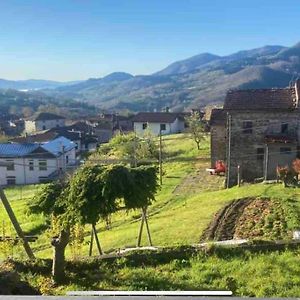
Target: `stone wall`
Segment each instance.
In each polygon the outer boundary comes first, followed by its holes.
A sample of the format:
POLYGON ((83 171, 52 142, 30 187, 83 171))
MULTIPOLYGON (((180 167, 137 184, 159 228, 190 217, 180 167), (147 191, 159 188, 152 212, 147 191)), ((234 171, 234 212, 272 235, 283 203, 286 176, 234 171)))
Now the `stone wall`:
POLYGON ((211 128, 211 167, 214 167, 217 160, 221 160, 225 161, 226 159, 226 130, 225 125, 212 125, 211 128))
MULTIPOLYGON (((294 130, 298 135, 298 140, 300 136, 300 112, 296 111, 257 111, 253 112, 249 111, 238 111, 230 112, 231 118, 230 162, 229 175, 229 182, 231 186, 237 183, 237 166, 241 165, 241 171, 242 179, 246 181, 252 181, 256 178, 260 178, 264 176, 264 170, 266 155, 266 144, 265 137, 267 133, 281 134, 281 123, 288 123, 289 131, 294 130), (244 133, 243 126, 244 121, 251 121, 253 125, 252 129, 252 133, 244 133), (258 148, 263 149, 262 155, 257 155, 258 148)), ((292 143, 276 143, 268 144, 269 153, 268 158, 269 162, 268 175, 268 179, 276 178, 276 168, 277 164, 282 165, 290 164, 297 156, 297 142, 292 143), (291 153, 281 153, 281 148, 291 148, 291 153)), ((229 140, 226 147, 228 152, 229 140)), ((228 166, 228 156, 226 163, 228 166)))

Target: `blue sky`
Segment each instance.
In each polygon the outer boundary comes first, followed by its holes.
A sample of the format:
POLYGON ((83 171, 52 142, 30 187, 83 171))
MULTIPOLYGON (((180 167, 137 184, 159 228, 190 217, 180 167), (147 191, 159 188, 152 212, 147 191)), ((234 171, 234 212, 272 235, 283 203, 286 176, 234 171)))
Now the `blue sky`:
POLYGON ((299 29, 300 6, 297 0, 208 0, 50 0, 0 0, 0 78, 13 79, 26 79, 33 78, 59 80, 64 81, 100 77, 115 71, 123 71, 135 74, 150 74, 177 60, 183 59, 204 52, 226 55, 240 50, 275 44, 290 46, 300 41, 299 29))

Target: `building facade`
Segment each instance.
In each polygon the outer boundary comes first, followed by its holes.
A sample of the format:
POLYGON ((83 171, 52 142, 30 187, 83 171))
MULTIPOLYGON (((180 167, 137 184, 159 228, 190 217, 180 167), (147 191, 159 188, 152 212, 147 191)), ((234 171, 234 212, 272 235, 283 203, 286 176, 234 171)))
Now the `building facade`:
POLYGON ((44 112, 40 113, 36 116, 25 121, 25 132, 29 134, 35 132, 47 130, 54 128, 63 127, 65 126, 65 118, 61 116, 50 113, 49 113, 44 112))
POLYGON ((223 120, 219 115, 220 127, 211 126, 211 144, 212 162, 219 159, 225 160, 228 186, 236 185, 239 169, 241 177, 244 181, 253 181, 257 179, 267 180, 276 178, 276 170, 277 166, 290 166, 294 159, 300 156, 300 110, 299 103, 300 81, 298 81, 292 86, 287 88, 273 89, 245 90, 229 91, 226 96, 222 113, 223 120), (220 146, 224 142, 224 147, 220 146))
POLYGON ((184 118, 181 113, 158 112, 151 113, 145 112, 141 112, 134 116, 132 120, 133 120, 133 125, 134 131, 137 135, 141 136, 148 130, 154 135, 159 135, 160 133, 163 135, 178 133, 184 132, 185 128, 185 122, 184 118))
POLYGON ((0 185, 19 185, 39 183, 49 181, 56 178, 59 174, 76 165, 75 148, 75 144, 66 138, 61 137, 52 141, 44 143, 27 143, 19 144, 15 143, 9 144, 8 143, 0 144, 0 161, 6 164, 8 166, 0 166, 0 185))

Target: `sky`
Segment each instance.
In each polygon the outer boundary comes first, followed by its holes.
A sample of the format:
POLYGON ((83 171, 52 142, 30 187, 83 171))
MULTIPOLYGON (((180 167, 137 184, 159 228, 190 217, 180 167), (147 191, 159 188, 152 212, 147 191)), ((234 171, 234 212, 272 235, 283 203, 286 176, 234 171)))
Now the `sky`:
POLYGON ((33 79, 45 79, 63 81, 79 80, 102 77, 112 72, 122 71, 134 74, 150 74, 162 69, 172 62, 205 52, 221 55, 231 54, 237 51, 269 45, 278 45, 291 46, 300 41, 299 29, 300 11, 300 3, 295 0, 155 0, 0 0, 0 78, 14 80, 33 79))

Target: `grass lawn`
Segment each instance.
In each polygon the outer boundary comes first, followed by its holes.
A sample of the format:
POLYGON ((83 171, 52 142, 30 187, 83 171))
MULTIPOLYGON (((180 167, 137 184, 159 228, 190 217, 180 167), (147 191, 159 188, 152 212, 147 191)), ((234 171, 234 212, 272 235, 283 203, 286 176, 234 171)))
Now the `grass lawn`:
MULTIPOLYGON (((163 185, 157 194, 156 201, 148 210, 150 228, 154 245, 165 246, 185 245, 199 242, 200 235, 213 216, 223 205, 232 200, 244 197, 261 196, 283 199, 293 198, 300 211, 300 189, 285 189, 280 185, 266 185, 260 184, 237 187, 226 190, 221 188, 222 178, 206 174, 205 169, 209 163, 209 139, 203 144, 201 150, 197 150, 193 140, 184 134, 165 136, 163 143, 165 153, 163 168, 164 172, 163 185), (214 187, 208 190, 208 186, 214 187)), ((44 233, 46 226, 46 220, 40 215, 27 215, 27 206, 39 186, 29 186, 25 187, 7 188, 6 193, 24 231, 28 234, 39 235, 38 241, 32 244, 38 258, 50 258, 52 253, 49 243, 49 236, 44 233)), ((101 243, 105 252, 120 248, 135 246, 139 228, 139 210, 129 213, 122 212, 112 216, 112 229, 107 230, 104 222, 100 222, 97 227, 101 243)), ((87 254, 90 228, 86 227, 86 238, 80 249, 83 255, 87 254)), ((5 212, 1 205, 0 210, 1 219, 7 227, 9 223, 5 212)), ((146 233, 144 233, 143 244, 147 245, 146 233)), ((70 249, 67 249, 67 254, 70 258, 70 249)))
POLYGON ((60 294, 65 295, 66 291, 83 290, 231 290, 234 296, 263 297, 298 297, 300 292, 300 267, 299 262, 300 250, 288 250, 272 252, 254 252, 237 249, 224 249, 220 248, 212 249, 207 253, 202 252, 196 253, 180 248, 153 254, 154 253, 134 254, 126 257, 110 260, 101 260, 77 261, 69 262, 67 266, 67 282, 59 286, 54 286, 51 281, 51 260, 44 260, 33 263, 19 262, 11 262, 10 269, 18 272, 23 280, 28 282, 46 295, 60 294))
MULTIPOLYGON (((254 253, 237 249, 213 249, 206 253, 192 253, 180 250, 182 245, 198 243, 201 234, 217 211, 230 201, 245 197, 265 197, 292 202, 294 212, 300 213, 300 189, 284 188, 279 184, 266 185, 262 184, 245 185, 225 190, 222 186, 223 177, 211 176, 204 171, 209 164, 209 144, 207 140, 199 152, 196 148, 194 142, 185 134, 164 137, 164 148, 165 148, 163 185, 157 194, 156 201, 148 210, 150 228, 154 245, 175 247, 178 251, 144 255, 135 254, 129 257, 114 260, 70 261, 67 268, 68 282, 64 285, 56 287, 51 286, 51 260, 52 250, 49 243, 49 235, 45 233, 46 221, 41 215, 27 215, 27 204, 40 186, 15 187, 6 189, 7 196, 25 232, 39 236, 38 241, 32 244, 36 256, 44 259, 32 264, 24 262, 14 262, 12 268, 16 269, 23 279, 28 281, 45 293, 64 294, 67 290, 104 289, 135 290, 190 290, 213 289, 231 289, 235 295, 246 296, 298 296, 300 292, 299 265, 300 250, 291 250, 254 253)), ((112 228, 107 230, 103 221, 97 227, 104 252, 120 248, 135 246, 139 227, 139 211, 127 213, 119 213, 112 216, 112 228)), ((86 235, 85 242, 79 248, 80 255, 87 255, 90 228, 86 227, 86 235)), ((1 226, 12 232, 5 212, 0 205, 0 217, 4 224, 0 224, 0 233, 1 226)), ((67 247, 67 258, 72 259, 71 248, 67 247)), ((300 225, 299 221, 291 225, 296 228, 300 225)), ((147 245, 145 233, 142 242, 147 245)), ((24 252, 17 250, 18 254, 24 252)))

